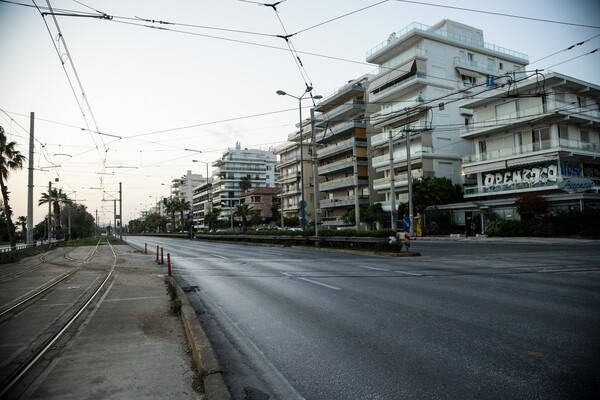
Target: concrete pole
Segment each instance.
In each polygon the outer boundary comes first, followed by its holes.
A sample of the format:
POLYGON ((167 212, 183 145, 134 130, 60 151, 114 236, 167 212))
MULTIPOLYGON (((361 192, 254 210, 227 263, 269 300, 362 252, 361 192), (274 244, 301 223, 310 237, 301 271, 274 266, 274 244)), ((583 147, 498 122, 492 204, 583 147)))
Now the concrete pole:
POLYGON ((51 241, 51 216, 52 196, 51 198, 52 185, 51 181, 49 181, 48 194, 48 226, 47 230, 48 238, 48 242, 50 245, 51 241))
POLYGON ((394 168, 393 149, 393 145, 392 132, 390 128, 389 135, 389 158, 390 180, 390 189, 391 211, 391 226, 392 230, 396 231, 397 227, 397 213, 395 197, 395 175, 394 168), (396 218, 394 217, 396 213, 396 218))
POLYGON ((306 230, 305 229, 306 221, 306 205, 304 193, 304 170, 303 147, 303 134, 302 111, 302 107, 301 103, 302 97, 298 98, 299 104, 299 121, 300 143, 300 190, 301 194, 300 207, 300 223, 302 231, 306 230))
POLYGON ((28 247, 33 245, 33 184, 34 150, 34 126, 35 116, 34 112, 30 112, 30 134, 29 149, 28 172, 28 192, 27 215, 27 225, 26 246, 28 247))
POLYGON ((317 156, 316 134, 314 112, 314 108, 310 109, 311 126, 311 130, 313 149, 312 153, 313 163, 313 192, 314 211, 313 216, 315 231, 315 236, 319 236, 318 229, 318 217, 320 212, 319 195, 318 163, 317 156))
POLYGON ((119 218, 120 222, 119 231, 119 239, 123 240, 122 239, 123 220, 122 207, 122 184, 123 183, 119 182, 119 218))
POLYGON ((412 170, 410 148, 410 135, 411 131, 406 131, 406 136, 405 134, 406 142, 407 171, 408 194, 409 212, 409 217, 410 223, 409 234, 412 238, 414 235, 414 230, 413 217, 414 215, 412 197, 412 170))

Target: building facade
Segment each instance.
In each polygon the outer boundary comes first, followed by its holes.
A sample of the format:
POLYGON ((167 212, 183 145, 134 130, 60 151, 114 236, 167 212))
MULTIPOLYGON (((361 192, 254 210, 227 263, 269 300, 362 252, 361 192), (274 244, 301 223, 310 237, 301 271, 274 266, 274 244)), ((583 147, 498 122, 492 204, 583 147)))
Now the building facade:
POLYGON ((470 153, 472 144, 460 137, 460 127, 468 124, 472 117, 471 111, 459 107, 461 97, 475 95, 484 89, 489 76, 520 76, 528 62, 527 55, 484 42, 482 30, 449 20, 444 20, 433 26, 414 23, 398 32, 394 33, 384 42, 367 52, 366 60, 379 66, 368 82, 368 103, 377 105, 379 110, 369 117, 375 131, 369 137, 373 153, 371 165, 376 174, 372 182, 373 191, 383 196, 382 207, 387 211, 397 208, 398 204, 408 202, 409 171, 412 180, 424 177, 446 177, 459 184, 468 183, 462 174, 462 157, 470 153))
POLYGON ((368 159, 366 90, 363 82, 368 78, 364 77, 349 82, 319 104, 314 109, 321 114, 317 118, 316 125, 321 131, 316 135, 317 151, 318 180, 320 219, 322 226, 334 228, 346 225, 345 219, 350 215, 354 216, 355 225, 358 229, 360 221, 360 210, 368 207, 370 202, 369 195, 369 166, 368 159))
POLYGON ((475 99, 466 101, 461 106, 473 112, 472 124, 461 128, 461 138, 471 143, 472 153, 463 158, 463 171, 475 184, 464 186, 465 199, 472 202, 453 207, 453 221, 455 225, 465 225, 467 233, 481 233, 485 224, 481 210, 490 209, 504 219, 518 219, 520 215, 516 212, 515 200, 524 193, 533 192, 543 196, 549 205, 549 211, 583 210, 587 208, 600 209, 600 87, 558 73, 551 73, 546 75, 538 74, 515 85, 510 83, 507 78, 499 81, 500 86, 480 94, 475 99))
POLYGON ((220 218, 230 221, 233 225, 233 215, 235 211, 235 206, 239 204, 242 193, 239 184, 242 177, 249 176, 252 187, 265 187, 270 188, 277 187, 279 172, 277 164, 277 157, 273 150, 263 150, 242 148, 238 141, 235 147, 224 152, 221 158, 211 163, 214 168, 211 189, 213 207, 218 207, 221 211, 220 218))
POLYGON ((288 141, 275 151, 279 158, 278 164, 280 173, 279 182, 281 205, 280 212, 284 218, 298 218, 301 224, 301 206, 303 199, 305 203, 304 215, 305 226, 313 224, 315 220, 314 185, 313 163, 312 132, 314 126, 310 118, 303 121, 302 126, 302 135, 300 135, 300 123, 296 124, 296 130, 288 135, 288 141))

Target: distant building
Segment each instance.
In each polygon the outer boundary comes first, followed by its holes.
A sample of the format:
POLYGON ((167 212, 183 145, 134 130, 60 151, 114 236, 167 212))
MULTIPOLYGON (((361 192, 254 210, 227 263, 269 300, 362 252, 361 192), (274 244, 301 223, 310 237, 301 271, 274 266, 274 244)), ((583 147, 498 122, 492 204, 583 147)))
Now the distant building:
MULTIPOLYGON (((187 173, 180 178, 173 179, 171 183, 171 197, 180 199, 188 202, 192 207, 193 201, 193 188, 207 181, 207 177, 200 174, 193 174, 191 170, 188 170, 187 173)), ((175 213, 175 226, 182 224, 183 221, 179 221, 181 217, 180 213, 175 213)))
POLYGON ((273 216, 272 211, 273 207, 279 208, 280 202, 280 189, 276 188, 254 188, 243 193, 240 201, 251 206, 254 214, 262 224, 269 222, 277 225, 280 221, 272 221, 273 216))
POLYGON ((406 139, 410 137, 409 148, 412 180, 424 177, 447 177, 457 184, 471 183, 462 176, 462 157, 471 152, 471 143, 460 137, 460 127, 472 124, 472 111, 460 107, 460 97, 476 96, 485 91, 489 76, 500 76, 509 75, 516 79, 520 78, 528 61, 527 55, 484 42, 482 30, 450 20, 444 20, 432 26, 413 23, 385 40, 367 53, 366 61, 380 65, 368 81, 368 103, 379 105, 379 110, 369 117, 375 131, 369 137, 373 155, 369 160, 376 175, 372 182, 374 192, 386 198, 381 203, 386 212, 408 200, 408 168, 406 139))
POLYGON ((277 187, 277 182, 279 173, 277 166, 277 157, 272 150, 263 150, 242 148, 240 143, 236 143, 235 148, 226 150, 220 159, 213 162, 212 165, 217 170, 213 171, 213 182, 211 187, 213 207, 219 207, 221 211, 221 218, 232 222, 232 216, 235 210, 235 206, 240 203, 240 199, 242 196, 242 191, 239 187, 239 183, 242 177, 249 176, 252 187, 262 187, 273 188, 277 187))

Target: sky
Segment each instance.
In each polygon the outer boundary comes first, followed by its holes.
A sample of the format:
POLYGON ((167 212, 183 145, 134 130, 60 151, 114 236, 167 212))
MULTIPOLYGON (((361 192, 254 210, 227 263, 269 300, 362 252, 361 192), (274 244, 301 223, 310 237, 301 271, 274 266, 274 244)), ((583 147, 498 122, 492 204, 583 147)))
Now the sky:
MULTIPOLYGON (((391 0, 285 0, 272 7, 256 1, 228 0, 9 0, 0 0, 0 123, 9 138, 26 157, 29 153, 30 112, 35 112, 34 147, 34 225, 42 220, 48 208, 36 204, 50 183, 87 208, 104 225, 112 221, 113 202, 122 183, 124 224, 169 195, 171 181, 186 174, 187 169, 205 176, 206 167, 239 141, 241 147, 268 150, 282 145, 298 120, 298 100, 290 96, 277 96, 277 89, 301 97, 307 84, 313 87, 313 95, 329 96, 348 81, 375 70, 376 66, 365 62, 366 52, 413 22, 431 25, 448 18, 483 30, 484 41, 529 55, 530 69, 559 72, 595 84, 600 84, 600 52, 589 54, 600 46, 600 2, 592 0, 506 0, 501 2, 437 0, 419 1, 391 0), (43 15, 51 7, 55 15, 43 15)), ((27 215, 28 161, 23 170, 10 173, 8 183, 15 218, 27 215)), ((302 102, 304 115, 308 116, 310 101, 302 102)))

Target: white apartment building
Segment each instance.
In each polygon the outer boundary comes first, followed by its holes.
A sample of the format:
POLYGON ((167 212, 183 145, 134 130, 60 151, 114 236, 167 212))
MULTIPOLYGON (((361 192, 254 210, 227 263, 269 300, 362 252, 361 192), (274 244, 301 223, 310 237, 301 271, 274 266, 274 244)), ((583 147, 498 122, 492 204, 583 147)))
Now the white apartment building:
POLYGON ((236 205, 239 204, 242 191, 239 187, 239 183, 242 177, 249 176, 252 188, 263 187, 277 187, 278 178, 277 157, 272 149, 265 150, 242 148, 239 141, 234 148, 226 150, 220 159, 213 162, 212 166, 216 169, 212 175, 211 191, 213 206, 221 208, 221 218, 233 222, 233 215, 236 205))
POLYGON ((472 152, 463 158, 463 170, 474 184, 465 187, 465 198, 473 202, 447 207, 453 209, 452 216, 454 225, 466 225, 467 233, 481 233, 481 227, 485 225, 480 210, 491 209, 504 219, 519 219, 514 203, 522 193, 533 192, 545 196, 551 211, 568 210, 600 209, 600 86, 588 83, 557 73, 538 74, 515 85, 504 79, 496 82, 503 85, 480 94, 476 98, 463 102, 461 106, 473 112, 472 123, 461 129, 461 138, 471 143, 472 152))
POLYGON ((373 192, 385 197, 381 203, 385 211, 392 210, 392 198, 395 205, 408 202, 408 173, 407 153, 409 153, 412 179, 431 176, 446 177, 459 184, 466 183, 462 174, 462 157, 471 153, 471 143, 460 136, 460 128, 471 123, 472 111, 461 108, 458 100, 485 91, 489 76, 497 77, 509 74, 515 78, 520 77, 528 61, 527 55, 485 42, 482 30, 450 20, 443 20, 432 27, 414 23, 401 30, 390 35, 386 40, 367 52, 366 60, 379 66, 368 81, 368 103, 378 106, 378 111, 369 117, 374 130, 369 136, 374 155, 370 159, 371 167, 377 173, 372 182, 373 192), (408 149, 406 143, 407 135, 409 139, 408 149))

